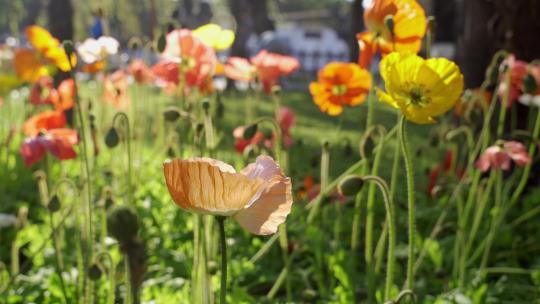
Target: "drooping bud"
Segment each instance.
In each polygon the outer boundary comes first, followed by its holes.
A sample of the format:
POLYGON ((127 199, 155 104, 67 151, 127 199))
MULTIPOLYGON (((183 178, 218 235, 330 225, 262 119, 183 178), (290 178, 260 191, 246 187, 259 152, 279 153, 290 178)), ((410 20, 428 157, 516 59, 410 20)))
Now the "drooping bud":
POLYGON ((536 79, 531 74, 527 74, 523 80, 524 92, 528 94, 535 94, 537 90, 538 87, 537 86, 536 79))
POLYGON ((331 143, 327 140, 323 140, 322 145, 322 149, 326 151, 329 150, 330 144, 331 143))
POLYGON ((105 139, 105 143, 109 148, 113 148, 117 146, 119 144, 120 138, 119 140, 119 135, 116 129, 117 128, 111 127, 106 134, 105 139))
POLYGON ((258 129, 258 124, 252 124, 248 126, 247 126, 244 131, 243 135, 243 139, 249 140, 250 139, 257 133, 258 129))
POLYGON ((73 54, 74 50, 74 46, 72 41, 70 40, 64 40, 62 44, 65 52, 68 57, 68 58, 73 54))
POLYGON ((91 265, 88 270, 88 276, 90 280, 95 281, 99 280, 102 275, 102 272, 98 265, 94 263, 94 264, 91 265))
POLYGON ((279 95, 281 92, 281 86, 277 85, 273 85, 275 86, 272 86, 271 91, 272 89, 272 94, 275 95, 279 95))
POLYGON ((356 175, 349 175, 342 179, 338 185, 338 191, 341 195, 346 196, 353 196, 357 194, 362 188, 364 184, 364 181, 360 176, 356 175))
POLYGON ((208 98, 204 98, 206 99, 203 99, 201 103, 203 109, 207 114, 210 108, 210 102, 208 98))
POLYGON ((158 38, 156 46, 158 51, 158 52, 162 53, 165 49, 166 45, 166 37, 164 33, 162 33, 158 38))
POLYGON ((374 148, 375 148, 375 143, 373 138, 371 135, 371 131, 370 133, 366 133, 362 138, 359 146, 360 154, 364 159, 368 159, 372 157, 374 148))
POLYGON ((113 207, 108 211, 107 216, 107 226, 108 234, 117 239, 120 243, 124 243, 128 242, 132 240, 137 236, 139 228, 139 223, 137 215, 134 210, 126 206, 122 205, 118 205, 113 207))
POLYGON ((54 213, 60 210, 61 206, 60 200, 57 194, 55 194, 49 201, 47 205, 47 210, 48 208, 49 212, 54 213))
POLYGON ((392 15, 387 15, 386 17, 385 15, 384 21, 385 25, 389 31, 393 36, 394 34, 394 20, 392 15))
POLYGON ((225 107, 222 101, 221 94, 217 94, 216 103, 216 118, 218 119, 222 119, 224 115, 225 109, 225 107))
POLYGON ((174 122, 179 119, 179 118, 181 115, 179 111, 175 108, 173 107, 169 107, 168 109, 167 107, 163 113, 164 119, 169 122, 174 122))

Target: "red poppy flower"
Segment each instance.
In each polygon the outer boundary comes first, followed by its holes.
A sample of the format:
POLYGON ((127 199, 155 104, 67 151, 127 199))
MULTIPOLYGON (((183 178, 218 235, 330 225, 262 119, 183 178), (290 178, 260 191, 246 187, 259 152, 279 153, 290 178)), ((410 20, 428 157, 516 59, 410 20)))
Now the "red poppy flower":
POLYGON ((280 77, 289 75, 300 67, 299 61, 294 57, 271 53, 265 50, 261 50, 255 57, 251 58, 251 61, 257 70, 257 74, 263 86, 263 90, 267 93, 270 93, 273 86, 277 84, 280 77))
POLYGON ((75 158, 77 155, 72 145, 78 144, 79 138, 76 131, 68 129, 50 129, 52 130, 44 131, 36 136, 27 138, 25 140, 21 145, 20 152, 26 166, 30 166, 35 163, 39 162, 45 155, 47 151, 60 160, 66 160, 75 158))
POLYGON ((236 128, 233 130, 233 135, 235 139, 235 148, 238 153, 243 153, 245 149, 249 146, 256 146, 263 141, 265 137, 263 133, 261 131, 257 131, 253 137, 249 139, 245 139, 244 137, 244 133, 246 128, 245 126, 241 126, 236 128))
POLYGON ((56 93, 52 99, 52 102, 57 110, 67 110, 73 108, 75 101, 75 84, 73 79, 67 79, 62 81, 56 90, 56 93))
MULTIPOLYGON (((440 182, 441 175, 447 175, 452 173, 451 171, 453 167, 454 156, 452 151, 448 150, 446 154, 445 158, 442 164, 440 164, 431 170, 428 175, 429 181, 427 189, 427 192, 430 197, 434 197, 435 195, 436 189, 440 182)), ((459 178, 463 177, 465 172, 460 168, 456 168, 453 173, 459 178)))
POLYGON ((36 136, 40 131, 44 130, 48 130, 60 128, 64 128, 67 122, 65 116, 63 112, 58 110, 53 111, 45 111, 38 114, 27 119, 23 126, 23 131, 25 135, 30 136, 36 136))
POLYGON ((29 97, 30 102, 34 105, 38 105, 51 104, 53 96, 56 92, 54 89, 53 79, 49 76, 41 76, 33 85, 30 92, 29 97))

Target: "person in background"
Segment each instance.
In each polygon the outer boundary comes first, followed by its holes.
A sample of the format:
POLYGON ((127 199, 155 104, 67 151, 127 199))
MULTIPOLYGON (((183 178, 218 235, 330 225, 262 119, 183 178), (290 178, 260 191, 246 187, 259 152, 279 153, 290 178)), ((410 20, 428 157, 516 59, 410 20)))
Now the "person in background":
POLYGON ((104 16, 102 8, 98 8, 94 13, 93 11, 94 18, 94 22, 91 28, 90 27, 91 36, 95 39, 96 39, 104 35, 104 25, 103 16, 104 16))

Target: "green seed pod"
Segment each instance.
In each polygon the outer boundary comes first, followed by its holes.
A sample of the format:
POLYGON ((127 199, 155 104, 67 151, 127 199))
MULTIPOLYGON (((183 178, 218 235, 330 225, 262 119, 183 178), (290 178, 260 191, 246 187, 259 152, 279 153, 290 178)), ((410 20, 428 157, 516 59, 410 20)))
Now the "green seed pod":
POLYGON ((247 140, 250 139, 257 133, 258 129, 258 124, 252 124, 248 126, 244 129, 243 138, 247 140))
POLYGON ((63 44, 63 46, 64 50, 68 57, 72 55, 74 51, 74 46, 72 41, 70 40, 64 40, 62 44, 63 44))
POLYGON ((179 119, 181 115, 179 111, 177 109, 173 108, 167 108, 163 113, 164 119, 169 122, 174 122, 179 119))
POLYGON ((324 150, 328 150, 330 146, 330 142, 328 140, 324 140, 322 143, 322 149, 324 150))
POLYGON ((175 156, 175 152, 173 148, 174 147, 168 147, 167 152, 167 156, 170 158, 174 158, 175 156))
POLYGON ((117 146, 119 144, 120 138, 119 140, 119 135, 116 129, 117 128, 111 127, 108 131, 105 137, 105 143, 109 148, 113 148, 117 146))
POLYGON ((385 24, 390 33, 394 34, 394 20, 392 15, 387 15, 386 17, 385 15, 384 22, 385 24))
POLYGON ((338 186, 338 191, 341 195, 346 196, 353 196, 357 194, 362 188, 364 184, 364 180, 359 176, 357 175, 349 175, 347 176, 341 180, 338 186))
POLYGON ((219 269, 218 264, 216 261, 210 260, 207 265, 208 269, 208 273, 211 275, 215 275, 219 269))
POLYGON ((47 210, 48 208, 49 212, 54 213, 60 210, 61 206, 61 203, 59 198, 58 195, 55 194, 49 201, 47 205, 47 210))
POLYGON ((199 136, 201 135, 204 130, 204 124, 202 123, 197 123, 195 129, 196 134, 199 136))
POLYGON ((107 213, 107 224, 108 234, 117 239, 120 243, 124 243, 128 242, 132 240, 137 236, 139 228, 139 223, 137 215, 134 210, 126 206, 122 205, 118 205, 109 209, 107 213))
POLYGON ((368 159, 372 157, 374 148, 375 148, 375 143, 373 138, 370 133, 365 135, 361 140, 359 148, 360 152, 360 154, 364 159, 368 159))
POLYGON ((162 33, 158 38, 156 47, 157 47, 158 52, 162 53, 164 50, 166 46, 166 38, 165 34, 162 33))
POLYGON ((107 209, 111 208, 114 204, 114 199, 113 201, 112 197, 108 197, 105 199, 104 206, 107 209))
POLYGON ((222 101, 221 96, 220 94, 217 95, 216 104, 216 118, 218 119, 222 119, 224 115, 225 109, 225 107, 222 101))
POLYGON ((535 79, 531 74, 527 74, 523 80, 524 92, 528 94, 535 94, 537 90, 537 84, 535 79))
POLYGON ((94 264, 91 265, 88 270, 88 275, 89 279, 93 281, 97 281, 102 276, 102 272, 98 265, 94 263, 94 264))
POLYGON ((201 103, 202 107, 205 112, 208 113, 208 111, 210 108, 210 102, 208 98, 206 98, 201 101, 201 103))
POLYGON ((277 95, 279 95, 281 92, 281 87, 279 85, 276 85, 272 86, 272 94, 277 95))

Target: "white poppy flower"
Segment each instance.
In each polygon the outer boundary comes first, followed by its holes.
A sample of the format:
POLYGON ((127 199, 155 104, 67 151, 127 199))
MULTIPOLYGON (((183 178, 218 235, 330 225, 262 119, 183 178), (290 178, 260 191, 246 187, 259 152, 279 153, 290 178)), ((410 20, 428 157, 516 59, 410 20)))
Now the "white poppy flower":
POLYGON ((85 63, 89 64, 93 63, 97 61, 104 60, 108 56, 118 53, 119 43, 116 39, 112 37, 103 36, 97 39, 90 38, 86 39, 83 43, 78 46, 77 50, 80 57, 85 63))

